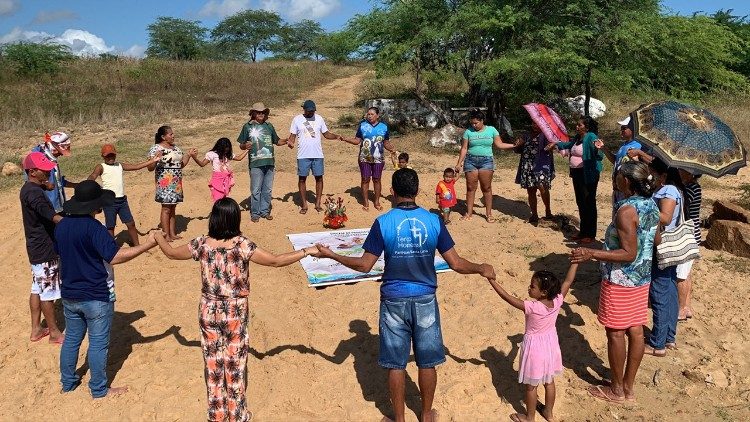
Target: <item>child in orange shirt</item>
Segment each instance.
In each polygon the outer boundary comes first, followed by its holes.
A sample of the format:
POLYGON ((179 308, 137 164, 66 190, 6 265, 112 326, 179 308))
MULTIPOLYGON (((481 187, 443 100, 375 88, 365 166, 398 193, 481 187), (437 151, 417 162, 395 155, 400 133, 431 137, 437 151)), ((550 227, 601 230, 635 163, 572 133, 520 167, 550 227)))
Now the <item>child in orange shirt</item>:
POLYGON ((444 170, 443 176, 443 180, 438 183, 436 189, 436 202, 440 210, 440 214, 445 224, 450 224, 450 217, 451 207, 457 204, 456 194, 455 190, 456 174, 454 169, 449 167, 444 170))

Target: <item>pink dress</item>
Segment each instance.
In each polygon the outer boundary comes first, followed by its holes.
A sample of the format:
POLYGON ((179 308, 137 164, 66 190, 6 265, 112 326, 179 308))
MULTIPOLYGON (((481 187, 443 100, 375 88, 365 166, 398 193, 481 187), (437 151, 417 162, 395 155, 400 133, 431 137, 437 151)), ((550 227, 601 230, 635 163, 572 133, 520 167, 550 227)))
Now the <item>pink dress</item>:
POLYGON ((525 315, 525 331, 524 338, 521 348, 519 374, 519 383, 531 385, 547 384, 551 382, 555 376, 561 374, 563 370, 560 347, 555 325, 558 314, 563 302, 563 295, 557 295, 553 300, 553 307, 549 308, 541 302, 533 300, 524 301, 525 315))

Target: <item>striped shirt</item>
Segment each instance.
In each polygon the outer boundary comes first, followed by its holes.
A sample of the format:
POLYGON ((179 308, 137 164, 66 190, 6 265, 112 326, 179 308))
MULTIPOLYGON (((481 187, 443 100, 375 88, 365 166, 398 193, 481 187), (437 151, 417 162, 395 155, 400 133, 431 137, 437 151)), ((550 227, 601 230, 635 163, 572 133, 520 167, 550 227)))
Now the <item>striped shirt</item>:
POLYGON ((701 186, 697 183, 693 182, 684 186, 685 204, 685 217, 693 220, 695 229, 694 234, 697 242, 700 244, 701 240, 700 215, 700 211, 702 198, 702 191, 701 186))

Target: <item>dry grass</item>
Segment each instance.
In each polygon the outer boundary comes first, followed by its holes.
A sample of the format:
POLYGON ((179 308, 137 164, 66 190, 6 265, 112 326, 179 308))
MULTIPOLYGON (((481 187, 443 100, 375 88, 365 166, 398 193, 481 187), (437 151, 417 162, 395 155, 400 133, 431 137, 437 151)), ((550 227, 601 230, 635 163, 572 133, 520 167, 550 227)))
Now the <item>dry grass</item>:
MULTIPOLYGON (((64 65, 64 69, 58 76, 35 79, 22 78, 0 67, 0 129, 7 135, 37 132, 64 126, 70 127, 85 126, 96 132, 118 127, 142 126, 176 118, 202 118, 212 115, 247 108, 250 103, 261 100, 271 107, 286 103, 312 88, 362 70, 351 66, 338 66, 316 62, 272 62, 250 63, 224 62, 181 62, 157 60, 126 60, 106 61, 94 59, 79 59, 64 65)), ((3 147, 7 150, 13 147, 4 142, 3 147)))

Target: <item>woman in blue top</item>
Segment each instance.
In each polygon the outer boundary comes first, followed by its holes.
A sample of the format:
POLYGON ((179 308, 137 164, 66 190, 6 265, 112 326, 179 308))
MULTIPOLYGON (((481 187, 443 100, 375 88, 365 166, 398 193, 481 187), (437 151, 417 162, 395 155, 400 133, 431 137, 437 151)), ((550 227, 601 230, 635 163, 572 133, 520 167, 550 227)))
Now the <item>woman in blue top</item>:
MULTIPOLYGON (((661 357, 666 356, 666 349, 676 348, 676 331, 679 311, 678 298, 676 265, 659 269, 655 259, 652 268, 652 280, 649 293, 653 316, 653 327, 645 349, 645 354, 661 357)), ((652 196, 653 200, 657 203, 660 213, 659 223, 663 230, 673 230, 679 222, 681 208, 683 203, 682 186, 678 171, 667 166, 664 162, 657 158, 649 165, 657 180, 658 189, 652 196)))
POLYGON ((494 168, 493 145, 499 149, 514 149, 514 144, 503 143, 496 128, 484 124, 485 114, 478 110, 470 112, 470 127, 463 133, 460 155, 455 168, 457 174, 462 168, 465 174, 467 187, 466 202, 467 210, 465 215, 460 220, 470 220, 473 214, 474 200, 478 184, 482 190, 486 211, 486 218, 488 222, 496 222, 492 214, 492 189, 491 185, 494 168))
POLYGON ((597 122, 588 115, 579 120, 576 127, 577 135, 571 142, 558 142, 557 147, 560 151, 565 150, 570 159, 570 177, 572 178, 576 201, 579 210, 580 230, 578 235, 574 239, 584 244, 593 242, 596 236, 597 226, 597 219, 596 196, 600 173, 602 169, 602 162, 603 157, 596 145, 598 126, 597 122))

